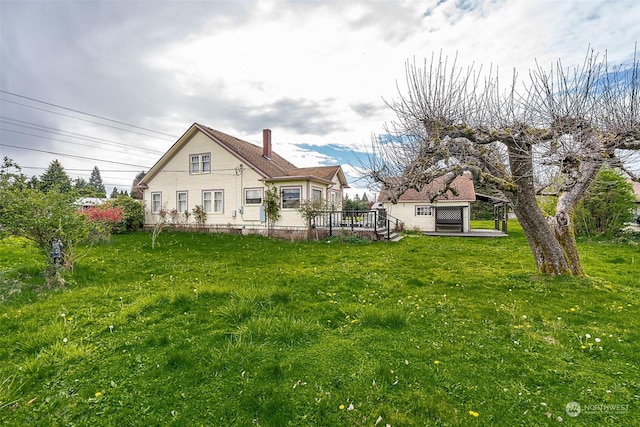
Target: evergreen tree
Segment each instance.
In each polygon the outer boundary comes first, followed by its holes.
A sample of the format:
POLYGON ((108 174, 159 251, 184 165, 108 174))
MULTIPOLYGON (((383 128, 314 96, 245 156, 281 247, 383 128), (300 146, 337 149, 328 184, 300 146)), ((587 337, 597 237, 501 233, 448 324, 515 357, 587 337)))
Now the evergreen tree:
POLYGON ((119 194, 117 188, 118 187, 114 187, 111 193, 110 197, 111 199, 115 199, 117 198, 119 194))
POLYGON ((106 197, 106 190, 102 180, 100 172, 97 166, 95 166, 91 174, 89 181, 89 185, 95 192, 95 197, 102 197, 102 198, 106 197))
POLYGON ((72 185, 70 177, 67 174, 60 162, 56 159, 50 163, 49 167, 43 174, 40 179, 40 190, 46 193, 55 188, 62 194, 69 193, 72 189, 72 185))
POLYGON ((75 179, 73 185, 74 188, 78 195, 84 197, 90 197, 94 196, 95 192, 89 185, 87 181, 83 178, 79 177, 80 178, 75 179))
POLYGON ((143 179, 146 174, 144 171, 139 172, 134 179, 132 184, 131 195, 134 199, 141 200, 143 199, 143 191, 140 189, 136 189, 135 186, 143 179))

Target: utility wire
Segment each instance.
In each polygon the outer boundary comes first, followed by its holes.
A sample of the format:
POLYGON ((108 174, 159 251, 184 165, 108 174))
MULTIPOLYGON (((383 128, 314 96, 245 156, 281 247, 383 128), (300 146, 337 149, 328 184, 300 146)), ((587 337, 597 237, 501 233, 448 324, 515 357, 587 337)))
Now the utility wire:
MULTIPOLYGON (((154 154, 161 155, 164 153, 163 152, 142 147, 136 147, 130 144, 126 144, 97 137, 95 137, 74 132, 64 131, 51 127, 0 115, 0 122, 1 122, 11 125, 43 132, 49 132, 88 141, 125 148, 133 148, 138 150, 147 151, 154 154)), ((11 131, 11 130, 3 128, 1 130, 11 131)))
POLYGON ((45 150, 23 147, 2 143, 0 141, 0 146, 4 146, 19 149, 31 151, 39 152, 61 156, 66 157, 75 158, 85 160, 89 160, 106 163, 137 167, 147 169, 148 167, 137 164, 126 163, 100 159, 75 155, 54 152, 45 150))
POLYGON ((30 108, 41 111, 47 112, 58 115, 71 118, 77 120, 119 130, 143 136, 159 139, 165 141, 174 141, 178 138, 170 135, 173 139, 169 140, 155 135, 149 135, 144 133, 138 132, 132 130, 110 125, 86 119, 84 119, 70 115, 53 111, 14 101, 8 100, 4 98, 0 98, 0 101, 2 101, 30 108))
POLYGON ((0 92, 17 97, 46 105, 81 114, 107 121, 118 124, 142 130, 173 138, 175 138, 175 136, 151 129, 108 118, 90 113, 78 110, 52 103, 40 100, 30 97, 18 94, 13 92, 7 91, 0 89, 0 92))
MULTIPOLYGON (((55 141, 65 143, 82 146, 86 147, 86 145, 81 143, 69 141, 38 135, 28 133, 4 128, 0 127, 0 129, 6 132, 10 132, 23 135, 44 139, 51 141, 55 141)), ((141 157, 145 157, 151 159, 157 159, 157 156, 138 155, 141 157)), ((95 147, 96 149, 100 149, 104 150, 108 148, 95 147)))

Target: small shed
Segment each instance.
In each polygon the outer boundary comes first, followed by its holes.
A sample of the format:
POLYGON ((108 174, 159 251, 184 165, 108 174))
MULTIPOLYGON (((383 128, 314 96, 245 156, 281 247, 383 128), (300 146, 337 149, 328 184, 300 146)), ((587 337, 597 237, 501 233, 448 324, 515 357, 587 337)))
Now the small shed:
POLYGON ((471 231, 470 222, 470 216, 471 202, 477 200, 472 179, 470 174, 466 173, 455 178, 450 185, 448 190, 441 194, 449 177, 445 176, 436 179, 426 185, 419 191, 412 189, 408 190, 399 197, 396 203, 390 202, 389 191, 383 187, 377 201, 382 204, 388 215, 396 218, 403 222, 406 229, 418 229, 424 232, 448 232, 467 233, 471 231))

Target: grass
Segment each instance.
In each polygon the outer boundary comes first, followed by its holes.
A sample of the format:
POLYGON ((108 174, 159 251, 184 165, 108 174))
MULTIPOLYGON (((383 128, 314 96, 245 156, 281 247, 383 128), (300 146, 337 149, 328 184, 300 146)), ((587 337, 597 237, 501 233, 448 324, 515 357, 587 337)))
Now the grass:
POLYGON ((408 236, 399 243, 281 242, 255 236, 163 233, 153 251, 149 233, 113 236, 110 242, 88 249, 64 289, 43 289, 43 263, 29 243, 14 239, 0 240, 0 423, 4 425, 116 425, 333 426, 372 425, 410 426, 598 424, 640 425, 640 312, 640 252, 637 241, 581 241, 579 245, 588 278, 550 278, 535 276, 533 261, 521 230, 512 222, 509 237, 496 239, 408 236), (568 402, 579 402, 583 411, 574 418, 565 412, 568 402))

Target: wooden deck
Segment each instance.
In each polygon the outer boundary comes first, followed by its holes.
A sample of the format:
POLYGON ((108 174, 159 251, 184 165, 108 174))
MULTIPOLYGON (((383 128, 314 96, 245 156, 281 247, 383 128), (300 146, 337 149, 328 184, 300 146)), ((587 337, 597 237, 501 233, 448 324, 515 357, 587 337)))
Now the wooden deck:
POLYGON ((505 237, 509 235, 499 230, 491 229, 473 229, 469 232, 464 233, 458 232, 423 232, 423 235, 432 236, 437 236, 460 237, 479 237, 486 238, 505 237))

